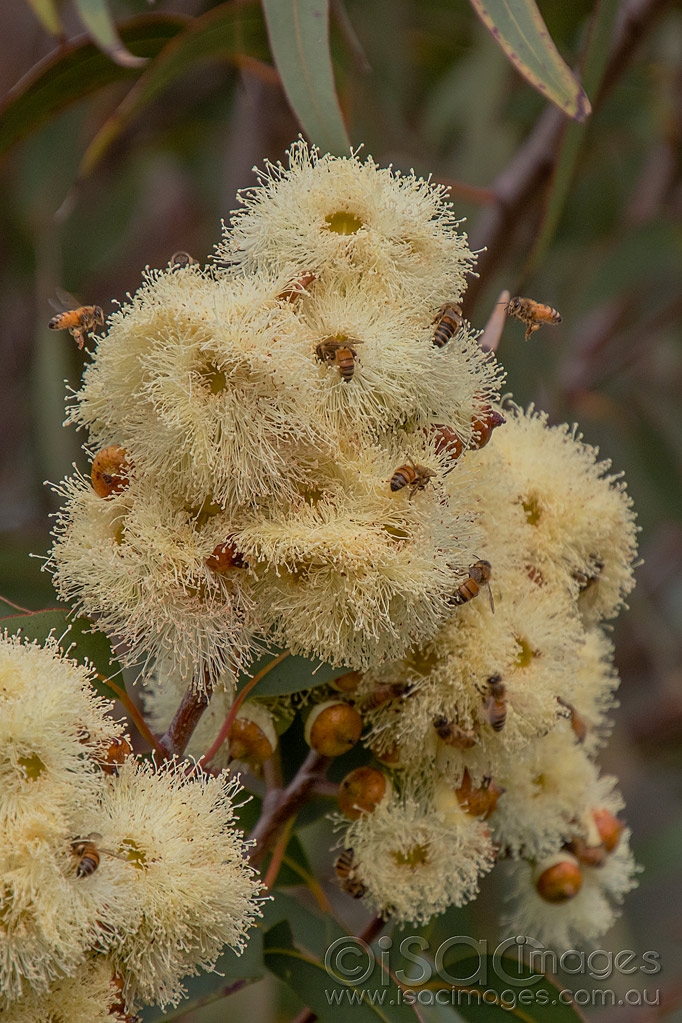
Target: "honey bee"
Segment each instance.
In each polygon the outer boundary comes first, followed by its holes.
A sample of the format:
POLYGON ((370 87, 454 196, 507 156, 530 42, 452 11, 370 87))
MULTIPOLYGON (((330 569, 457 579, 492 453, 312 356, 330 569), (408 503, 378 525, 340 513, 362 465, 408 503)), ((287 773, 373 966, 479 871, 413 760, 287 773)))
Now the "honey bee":
POLYGON ((487 679, 489 694, 484 704, 484 709, 491 727, 497 732, 501 731, 504 727, 507 715, 507 705, 506 686, 499 675, 494 675, 487 679))
POLYGON ((174 270, 182 269, 188 266, 196 264, 196 260, 187 252, 180 250, 172 255, 169 263, 171 270, 176 271, 174 270))
POLYGON ((443 305, 432 322, 437 324, 433 339, 433 344, 440 348, 444 347, 448 342, 461 327, 463 323, 462 308, 454 302, 450 302, 443 305))
POLYGON ((415 493, 425 488, 431 478, 437 475, 437 473, 420 464, 416 464, 410 458, 410 462, 403 465, 396 469, 390 480, 390 487, 391 491, 396 492, 407 486, 410 488, 410 500, 414 497, 415 493))
POLYGON ((479 560, 470 567, 468 578, 458 588, 450 600, 453 605, 461 605, 476 597, 484 586, 488 587, 491 608, 494 614, 494 601, 490 590, 491 564, 485 560, 479 560))
POLYGON ((468 749, 475 745, 478 741, 478 736, 474 729, 465 729, 455 722, 449 720, 445 715, 436 715, 433 719, 433 725, 440 740, 453 747, 461 749, 468 749))
MULTIPOLYGON (((79 349, 83 349, 87 336, 99 326, 103 326, 105 321, 102 307, 89 305, 68 309, 55 315, 49 322, 48 327, 53 330, 62 330, 67 329, 77 342, 79 349)), ((76 300, 60 291, 58 293, 73 302, 76 300)))
POLYGON ((99 868, 101 853, 116 859, 127 861, 127 857, 102 847, 97 844, 102 837, 99 833, 93 832, 85 838, 76 839, 71 844, 72 854, 76 864, 75 871, 78 878, 91 876, 99 868))
POLYGON ((337 858, 334 864, 334 868, 342 889, 344 891, 356 899, 362 898, 367 890, 366 886, 358 879, 353 851, 351 848, 345 848, 337 858))
POLYGON ((352 379, 354 374, 357 355, 354 345, 362 343, 359 339, 337 338, 328 338, 316 345, 316 353, 319 360, 328 364, 335 363, 339 370, 340 376, 345 383, 349 383, 352 379))
POLYGON ((300 277, 287 286, 283 291, 278 294, 277 298, 282 301, 294 302, 307 292, 308 287, 312 285, 317 278, 317 274, 311 270, 307 270, 302 273, 300 277))
POLYGON ((483 448, 490 440, 494 429, 506 422, 503 415, 489 406, 486 406, 479 415, 473 418, 471 423, 473 431, 473 436, 469 444, 469 448, 473 450, 478 450, 483 448))
POLYGON ((362 710, 365 711, 374 709, 394 699, 399 699, 409 694, 412 689, 411 684, 406 682, 396 682, 394 683, 386 683, 378 686, 361 700, 362 710))
POLYGON ((507 314, 518 318, 526 325, 525 340, 529 340, 533 332, 537 331, 543 323, 555 325, 563 321, 560 313, 549 305, 543 304, 530 299, 516 296, 511 298, 506 307, 507 314))

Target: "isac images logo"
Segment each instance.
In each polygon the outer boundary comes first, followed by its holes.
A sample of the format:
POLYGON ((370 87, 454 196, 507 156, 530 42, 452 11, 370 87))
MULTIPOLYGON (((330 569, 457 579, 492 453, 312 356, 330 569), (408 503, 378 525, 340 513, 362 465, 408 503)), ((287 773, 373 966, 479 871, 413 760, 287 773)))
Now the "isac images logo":
POLYGON ((374 951, 361 937, 341 936, 327 948, 324 963, 328 976, 337 983, 326 992, 329 1004, 391 1004, 449 1005, 494 1004, 508 1011, 520 1006, 574 1004, 581 1006, 630 1005, 660 1005, 660 992, 658 988, 640 986, 645 978, 661 972, 660 954, 653 950, 637 953, 630 949, 611 951, 596 948, 588 952, 572 949, 559 953, 546 948, 532 936, 516 935, 505 939, 492 948, 486 940, 463 935, 451 936, 433 950, 425 938, 419 935, 409 935, 395 941, 387 935, 378 939, 374 951), (576 976, 576 987, 562 987, 547 978, 559 974, 576 976), (598 986, 607 979, 613 982, 611 987, 598 986))

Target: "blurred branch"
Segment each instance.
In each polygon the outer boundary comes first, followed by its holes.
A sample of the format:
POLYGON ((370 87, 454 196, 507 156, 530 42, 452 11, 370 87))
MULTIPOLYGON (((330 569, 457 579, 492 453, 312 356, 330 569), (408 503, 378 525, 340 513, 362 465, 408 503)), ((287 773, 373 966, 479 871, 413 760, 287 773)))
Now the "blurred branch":
MULTIPOLYGON (((472 249, 481 250, 477 265, 478 277, 471 277, 465 300, 465 314, 475 301, 483 282, 493 272, 512 242, 517 222, 531 209, 544 201, 546 189, 556 162, 561 138, 568 124, 562 111, 554 107, 546 107, 526 141, 492 184, 496 202, 481 214, 471 234, 472 249)), ((594 102, 596 111, 610 90, 627 68, 637 47, 671 0, 630 0, 624 6, 616 28, 601 87, 594 102)))
POLYGON ((496 352, 500 342, 507 316, 507 305, 510 299, 510 292, 504 289, 500 294, 489 317, 482 334, 479 338, 479 344, 482 350, 486 352, 496 352))
POLYGON ((491 205, 497 201, 496 194, 493 189, 474 186, 454 179, 443 177, 434 177, 433 180, 437 183, 445 185, 449 188, 451 193, 458 198, 476 205, 484 206, 491 205))
POLYGON ((160 738, 160 744, 167 757, 182 756, 191 737, 201 717, 208 706, 211 691, 206 680, 206 690, 197 690, 190 684, 175 715, 165 734, 160 738))
POLYGON ((315 752, 311 751, 286 789, 274 789, 266 793, 261 817, 249 837, 254 841, 255 845, 250 854, 250 859, 253 865, 258 865, 266 853, 273 845, 290 818, 296 814, 306 801, 316 784, 324 775, 331 760, 315 752))

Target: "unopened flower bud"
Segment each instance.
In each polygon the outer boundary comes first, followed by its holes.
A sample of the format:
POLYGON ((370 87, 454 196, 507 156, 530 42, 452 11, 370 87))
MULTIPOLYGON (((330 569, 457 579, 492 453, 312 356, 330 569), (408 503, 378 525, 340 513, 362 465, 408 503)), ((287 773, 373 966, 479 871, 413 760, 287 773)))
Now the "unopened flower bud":
POLYGON ((344 693, 356 692, 364 673, 357 671, 351 671, 332 680, 331 685, 338 691, 344 693))
POLYGON ((278 743, 276 731, 269 713, 264 707, 252 702, 246 702, 241 708, 233 723, 228 736, 230 755, 235 759, 258 765, 265 763, 273 755, 278 743))
POLYGON ((98 495, 103 498, 108 498, 123 491, 128 487, 130 466, 125 449, 116 445, 110 445, 98 452, 93 461, 91 469, 91 480, 93 488, 98 495))
POLYGON ((618 845, 625 826, 620 820, 603 807, 592 811, 592 815, 599 833, 602 842, 607 853, 612 853, 618 845))
POLYGON ((110 774, 116 773, 117 769, 133 751, 127 739, 119 736, 112 739, 107 748, 95 757, 101 768, 105 773, 110 774))
POLYGON ((435 424, 425 432, 434 440, 436 454, 441 455, 445 455, 455 462, 462 454, 464 447, 463 443, 461 439, 454 429, 444 424, 435 424))
POLYGON ((338 797, 339 809, 347 817, 352 820, 356 819, 365 814, 372 813, 376 807, 392 789, 391 782, 383 772, 376 768, 368 766, 364 766, 356 769, 348 774, 340 784, 338 797))
POLYGON ((577 859, 569 853, 561 853, 554 856, 549 857, 539 863, 534 871, 534 881, 537 892, 545 901, 556 904, 567 901, 575 897, 581 889, 583 881, 583 876, 577 859))
POLYGON ((469 446, 470 449, 480 449, 486 446, 490 440, 494 429, 506 422, 505 418, 497 411, 487 405, 482 411, 479 416, 473 418, 471 422, 473 432, 473 436, 469 446))
POLYGON ((468 769, 465 768, 461 785, 455 791, 460 805, 465 812, 472 816, 487 819, 495 810, 500 796, 504 793, 505 789, 496 784, 491 778, 484 778, 481 787, 474 787, 468 769))
POLYGON ((340 701, 327 701, 314 707, 307 718, 305 729, 305 740, 312 749, 324 756, 331 757, 340 756, 354 746, 360 737, 363 725, 361 716, 350 704, 340 701))

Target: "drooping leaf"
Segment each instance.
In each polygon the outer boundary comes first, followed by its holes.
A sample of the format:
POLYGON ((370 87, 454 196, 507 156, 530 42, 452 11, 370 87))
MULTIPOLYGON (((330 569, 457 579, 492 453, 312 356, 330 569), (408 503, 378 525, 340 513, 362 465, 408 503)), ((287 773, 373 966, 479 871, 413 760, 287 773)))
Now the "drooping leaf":
POLYGON ((87 176, 99 162, 111 144, 132 121, 169 86, 182 77, 192 73, 200 63, 217 60, 238 60, 241 56, 266 60, 269 54, 265 29, 260 8, 254 4, 236 4, 232 2, 223 4, 192 20, 187 26, 145 71, 112 115, 107 119, 90 144, 79 167, 79 177, 87 176))
MULTIPOLYGON (((93 630, 92 623, 86 618, 70 619, 68 610, 52 609, 22 615, 14 615, 0 619, 0 629, 6 629, 10 634, 19 633, 29 641, 36 640, 40 643, 44 642, 50 634, 54 636, 63 652, 80 663, 90 662, 101 675, 114 679, 118 687, 125 688, 120 666, 113 655, 109 641, 103 633, 93 630)), ((116 694, 102 680, 94 679, 92 685, 100 694, 109 698, 116 698, 116 694)))
MULTIPOLYGON (((570 995, 549 977, 510 956, 500 955, 460 955, 457 950, 450 963, 444 955, 444 962, 437 964, 438 977, 425 986, 435 995, 436 990, 446 990, 451 996, 448 1003, 454 1007, 462 1018, 473 1023, 501 1023, 505 1020, 520 1020, 526 1023, 584 1023, 585 1017, 570 999, 570 995)), ((542 951, 551 957, 554 953, 542 951)))
MULTIPOLYGON (((335 666, 319 661, 312 661, 300 656, 289 655, 262 678, 249 695, 255 697, 285 695, 317 687, 349 672, 348 667, 335 666)), ((240 677, 237 687, 238 691, 244 688, 257 673, 283 652, 274 647, 270 652, 266 653, 250 667, 250 674, 240 677)))
MULTIPOLYGON (((87 36, 81 36, 48 55, 42 60, 8 92, 0 108, 0 155, 53 116, 102 87, 139 75, 139 69, 115 64, 93 44, 87 36)), ((146 57, 155 57, 185 25, 189 19, 182 15, 166 15, 150 14, 132 20, 119 27, 122 39, 146 57)))
POLYGON ((323 151, 338 155, 348 154, 350 144, 336 92, 329 43, 329 0, 262 0, 272 53, 291 107, 308 138, 323 151))
POLYGON ((126 47, 121 39, 106 0, 75 0, 75 5, 83 24, 98 47, 105 53, 118 65, 131 68, 140 67, 146 63, 147 57, 133 55, 126 47))
POLYGON ((59 35, 63 32, 55 0, 26 0, 32 9, 41 22, 44 28, 51 34, 55 35, 59 35))
MULTIPOLYGON (((540 233, 534 246, 526 274, 542 262, 555 233, 571 187, 588 126, 583 123, 574 123, 566 125, 555 165, 540 233)), ((599 0, 593 13, 586 47, 581 65, 583 85, 591 97, 596 95, 604 75, 616 17, 620 6, 620 0, 599 0)))
POLYGON ((534 0, 470 0, 471 5, 517 70, 534 88, 575 120, 582 121, 590 114, 591 107, 585 91, 564 61, 552 40, 534 0))
POLYGON ((314 1011, 321 1023, 348 1023, 349 1018, 355 1023, 414 1023, 419 1018, 415 1008, 403 1002, 402 993, 390 975, 382 970, 370 949, 356 938, 341 935, 328 946, 324 960, 317 960, 301 952, 294 944, 291 928, 285 919, 264 934, 264 958, 266 966, 296 993, 301 1000, 314 1011), (344 970, 345 963, 352 963, 352 969, 344 970), (343 953, 351 949, 352 960, 343 953))
POLYGON ((229 997, 233 989, 239 989, 261 978, 265 973, 265 967, 263 963, 262 931, 260 927, 253 927, 249 934, 248 943, 243 953, 239 955, 229 948, 224 951, 217 961, 214 973, 203 973, 196 977, 185 978, 183 982, 188 994, 175 1011, 167 1009, 162 1010, 157 1006, 145 1008, 140 1012, 141 1023, 171 1023, 175 1020, 186 1020, 191 1018, 190 1013, 229 997))

